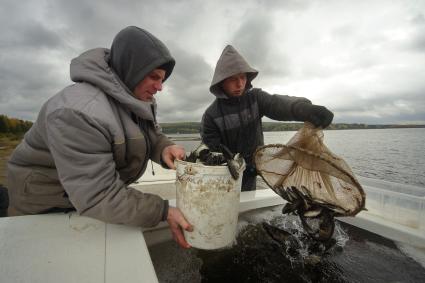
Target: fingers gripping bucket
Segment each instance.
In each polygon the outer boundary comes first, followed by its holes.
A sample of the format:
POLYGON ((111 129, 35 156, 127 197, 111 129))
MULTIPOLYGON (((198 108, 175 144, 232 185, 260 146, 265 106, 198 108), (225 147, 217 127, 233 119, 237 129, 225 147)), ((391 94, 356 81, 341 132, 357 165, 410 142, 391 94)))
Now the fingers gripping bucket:
POLYGON ((182 212, 185 217, 193 227, 193 232, 184 231, 186 241, 193 247, 204 249, 218 249, 230 245, 235 240, 238 219, 240 195, 242 175, 245 166, 241 167, 238 180, 234 180, 231 175, 227 166, 206 166, 200 163, 192 163, 178 160, 176 166, 176 174, 177 206, 182 212))

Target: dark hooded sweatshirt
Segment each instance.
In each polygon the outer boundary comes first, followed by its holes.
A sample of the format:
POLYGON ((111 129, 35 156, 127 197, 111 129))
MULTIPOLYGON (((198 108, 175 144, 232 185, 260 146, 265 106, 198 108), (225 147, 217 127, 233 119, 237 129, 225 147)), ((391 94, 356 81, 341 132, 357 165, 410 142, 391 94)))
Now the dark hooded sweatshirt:
POLYGON ((131 91, 153 69, 160 67, 166 70, 166 78, 172 72, 174 60, 163 43, 146 31, 135 27, 128 27, 118 33, 112 45, 111 50, 100 48, 90 50, 72 60, 70 68, 71 78, 75 83, 65 88, 46 102, 42 107, 37 120, 13 153, 8 164, 8 183, 11 205, 19 214, 36 214, 75 208, 80 214, 108 222, 142 226, 153 226, 167 217, 168 202, 155 195, 145 194, 128 186, 142 175, 150 158, 159 164, 163 148, 173 144, 160 131, 155 119, 155 103, 142 101, 135 98, 131 91))
POLYGON ((305 98, 282 95, 272 95, 258 88, 252 88, 251 82, 257 76, 258 71, 249 66, 245 60, 232 46, 228 45, 223 51, 217 63, 210 88, 210 92, 216 96, 215 101, 208 107, 203 116, 201 124, 201 135, 203 143, 214 149, 220 144, 224 144, 233 152, 242 154, 247 164, 247 168, 244 173, 242 184, 242 190, 248 190, 255 189, 255 176, 256 174, 252 158, 257 147, 264 144, 261 118, 265 116, 272 119, 282 121, 298 121, 293 112, 294 105, 300 102, 312 103, 305 98), (221 87, 221 83, 224 79, 240 73, 247 73, 247 82, 245 91, 243 95, 238 97, 228 97, 221 87))

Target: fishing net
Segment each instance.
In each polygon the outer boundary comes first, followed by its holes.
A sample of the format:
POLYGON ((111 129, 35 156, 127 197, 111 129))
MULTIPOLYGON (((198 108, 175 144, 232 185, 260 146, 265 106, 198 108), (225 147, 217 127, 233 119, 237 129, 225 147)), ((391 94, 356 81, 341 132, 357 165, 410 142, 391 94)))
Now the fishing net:
POLYGON ((365 207, 365 193, 347 163, 328 149, 323 142, 323 131, 309 123, 305 124, 286 145, 280 144, 273 144, 260 147, 255 151, 254 160, 258 172, 270 188, 287 201, 281 213, 293 213, 299 215, 303 227, 309 236, 323 242, 330 242, 333 234, 335 225, 334 216, 354 216, 365 207))
POLYGON ((306 122, 303 127, 292 137, 286 145, 274 144, 263 146, 257 149, 254 157, 257 170, 269 187, 290 202, 296 188, 296 194, 304 201, 305 214, 308 215, 309 208, 318 205, 332 211, 334 216, 354 216, 365 207, 365 193, 347 163, 342 159, 331 152, 325 145, 323 141, 323 131, 306 122))

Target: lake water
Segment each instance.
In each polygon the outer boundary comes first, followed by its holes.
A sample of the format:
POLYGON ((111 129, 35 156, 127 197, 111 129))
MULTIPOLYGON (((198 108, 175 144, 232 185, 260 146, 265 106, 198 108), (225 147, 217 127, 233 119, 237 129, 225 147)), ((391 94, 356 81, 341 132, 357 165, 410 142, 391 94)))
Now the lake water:
MULTIPOLYGON (((425 188, 425 128, 417 129, 394 129, 348 130, 324 130, 324 142, 331 151, 345 160, 351 167, 355 174, 366 177, 419 186, 425 188)), ((286 144, 296 131, 288 131, 284 132, 264 132, 265 144, 276 143, 286 144)), ((199 144, 199 140, 177 140, 176 143, 184 146, 187 151, 191 151, 199 144)), ((198 134, 191 135, 170 135, 170 137, 178 139, 185 138, 199 138, 198 134)))

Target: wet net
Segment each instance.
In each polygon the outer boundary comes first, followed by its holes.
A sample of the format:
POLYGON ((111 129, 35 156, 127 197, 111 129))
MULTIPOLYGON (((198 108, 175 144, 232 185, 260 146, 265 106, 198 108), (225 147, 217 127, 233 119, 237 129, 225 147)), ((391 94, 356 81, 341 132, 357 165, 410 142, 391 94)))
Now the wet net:
POLYGON ((335 223, 334 216, 354 216, 365 207, 365 193, 347 163, 342 159, 331 152, 325 145, 323 141, 324 136, 322 130, 308 123, 304 125, 286 145, 280 144, 273 144, 260 147, 255 151, 254 160, 258 172, 270 188, 287 201, 281 213, 293 213, 299 216, 304 229, 310 237, 323 242, 330 242, 334 231, 335 223))
POLYGON ((257 149, 254 158, 257 170, 269 187, 289 202, 302 204, 303 216, 315 215, 314 211, 319 207, 331 212, 333 216, 354 216, 365 207, 365 195, 361 186, 348 165, 345 161, 331 152, 325 145, 323 141, 324 137, 322 129, 315 128, 310 123, 305 123, 303 127, 292 137, 286 145, 280 144, 270 144, 257 149))

